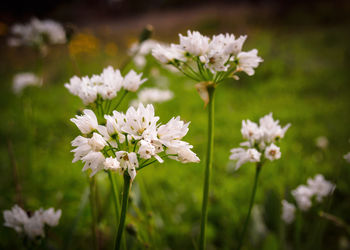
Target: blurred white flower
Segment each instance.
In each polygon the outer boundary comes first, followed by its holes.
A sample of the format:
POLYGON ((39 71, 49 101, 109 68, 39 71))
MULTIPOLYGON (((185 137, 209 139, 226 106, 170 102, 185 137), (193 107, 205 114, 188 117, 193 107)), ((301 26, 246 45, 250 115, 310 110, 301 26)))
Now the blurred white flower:
POLYGON ((41 86, 42 84, 42 79, 37 76, 33 73, 29 72, 24 72, 26 73, 19 73, 14 76, 13 81, 13 90, 15 94, 20 94, 25 87, 30 86, 41 86))
POLYGON ((266 115, 259 120, 260 128, 262 136, 261 140, 262 140, 266 143, 271 143, 283 138, 286 132, 291 125, 292 124, 288 124, 282 128, 279 124, 279 120, 274 120, 272 116, 272 112, 267 115, 266 115))
POLYGON ((315 142, 316 146, 323 150, 327 148, 329 143, 328 138, 325 136, 320 136, 316 138, 315 142))
POLYGON ((136 92, 141 84, 145 82, 148 79, 141 79, 142 75, 142 72, 141 74, 137 74, 135 71, 131 70, 124 78, 123 85, 124 89, 125 89, 132 92, 136 92))
POLYGON ((37 45, 41 46, 47 44, 62 44, 66 43, 66 34, 64 29, 62 25, 55 21, 47 19, 48 20, 40 20, 36 18, 32 18, 30 22, 25 24, 14 24, 11 28, 10 32, 11 32, 12 37, 9 38, 8 43, 9 46, 33 45, 37 45))
POLYGON ((350 152, 349 152, 343 156, 345 160, 349 163, 350 163, 350 152))
POLYGON ((295 208, 294 204, 290 203, 285 200, 282 200, 282 215, 281 217, 284 222, 288 224, 290 224, 294 221, 295 217, 295 213, 296 207, 295 208))
POLYGON ((241 148, 233 148, 235 149, 231 149, 231 151, 230 160, 234 160, 237 161, 236 166, 236 170, 240 168, 240 166, 248 162, 259 162, 261 157, 261 153, 256 150, 257 149, 251 148, 247 149, 241 148))
POLYGON ((267 147, 266 146, 265 153, 265 157, 271 161, 278 159, 280 159, 281 155, 280 148, 274 144, 273 143, 271 144, 267 147))
POLYGON ((3 212, 4 220, 5 221, 4 226, 6 226, 12 228, 17 232, 19 233, 23 231, 23 226, 29 219, 28 215, 27 214, 22 208, 17 205, 14 205, 11 210, 6 210, 3 212))
POLYGON ((90 78, 86 76, 80 78, 74 75, 70 80, 70 82, 64 85, 72 94, 78 96, 82 100, 85 105, 95 102, 98 96, 100 96, 104 99, 110 100, 116 97, 118 92, 123 88, 129 91, 135 92, 139 87, 147 79, 141 79, 142 74, 136 74, 136 72, 132 70, 123 78, 119 70, 112 69, 114 68, 110 66, 105 68, 100 75, 94 75, 90 78))
POLYGON ((157 103, 161 103, 169 100, 173 98, 174 95, 172 91, 168 90, 163 90, 156 88, 143 88, 138 94, 138 99, 141 103, 146 104, 157 103))
POLYGON ((311 199, 314 193, 313 192, 311 188, 305 185, 301 185, 299 186, 291 192, 296 201, 299 208, 303 211, 307 211, 312 206, 312 202, 311 199))
POLYGON ((316 198, 318 202, 322 202, 323 198, 329 195, 334 191, 335 187, 335 185, 325 179, 323 175, 319 174, 318 174, 313 178, 315 179, 309 178, 308 177, 307 183, 313 193, 313 195, 316 195, 316 198))
POLYGON ((187 52, 196 56, 200 56, 204 55, 208 52, 209 48, 209 41, 210 41, 209 37, 204 36, 197 31, 190 32, 188 29, 187 36, 182 36, 184 35, 179 34, 180 42, 180 47, 187 52))
POLYGON ((104 170, 121 171, 121 168, 120 163, 117 159, 112 157, 109 157, 105 159, 104 166, 104 170))
POLYGON ((59 220, 61 216, 61 210, 57 210, 56 213, 53 208, 49 208, 48 210, 40 209, 34 212, 34 213, 30 218, 24 210, 17 205, 14 205, 11 210, 5 210, 4 213, 5 226, 12 228, 19 233, 25 233, 30 239, 34 239, 38 237, 44 237, 45 235, 44 226, 47 225, 52 227, 58 225, 59 220))
POLYGON ((180 47, 173 44, 169 46, 163 45, 158 44, 155 48, 152 49, 152 55, 159 61, 164 64, 166 64, 177 61, 186 61, 185 55, 185 51, 180 48, 180 47))

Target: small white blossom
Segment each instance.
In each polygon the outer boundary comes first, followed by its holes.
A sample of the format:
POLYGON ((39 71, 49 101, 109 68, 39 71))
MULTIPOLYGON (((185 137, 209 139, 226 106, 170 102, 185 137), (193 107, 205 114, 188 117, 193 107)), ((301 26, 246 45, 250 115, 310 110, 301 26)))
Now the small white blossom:
POLYGON ((11 210, 6 210, 3 212, 4 220, 5 221, 4 226, 12 228, 17 232, 19 233, 23 231, 23 226, 29 219, 29 218, 27 214, 22 208, 17 205, 14 205, 11 210))
POLYGON ((130 177, 132 181, 133 181, 136 176, 136 170, 139 166, 139 164, 136 153, 134 152, 129 153, 125 151, 120 151, 116 152, 116 158, 120 163, 121 168, 123 172, 127 170, 130 177))
POLYGON ((271 161, 273 161, 277 159, 280 159, 281 155, 280 148, 274 144, 273 143, 271 144, 267 147, 266 146, 265 153, 265 157, 271 161))
POLYGON ((174 60, 182 61, 186 61, 186 59, 184 55, 185 53, 185 51, 180 48, 180 47, 173 44, 170 46, 166 46, 158 44, 155 48, 152 49, 152 55, 158 60, 162 63, 166 64, 176 61, 174 60))
POLYGON ((315 196, 316 194, 316 198, 318 202, 322 202, 323 198, 327 196, 333 192, 335 188, 335 185, 325 179, 323 175, 319 174, 318 174, 313 178, 315 179, 309 178, 307 181, 307 183, 309 187, 312 191, 315 196))
POLYGON ((301 210, 306 211, 312 206, 312 202, 311 199, 313 195, 313 192, 310 187, 309 187, 305 185, 301 185, 291 192, 296 201, 298 206, 301 210))
POLYGON ((88 154, 81 158, 81 159, 85 164, 82 170, 82 171, 86 171, 87 169, 91 169, 92 173, 91 171, 90 177, 91 177, 101 170, 104 169, 104 165, 105 159, 104 155, 100 152, 90 151, 88 154))
POLYGON ((177 146, 180 140, 186 135, 189 130, 188 127, 190 123, 185 123, 181 121, 179 116, 175 118, 173 118, 166 124, 160 126, 157 131, 157 138, 158 136, 160 142, 166 146, 168 147, 177 146))
POLYGON ((244 121, 243 119, 242 124, 241 133, 244 139, 246 139, 250 142, 252 146, 254 145, 255 141, 259 141, 261 139, 262 135, 261 131, 259 127, 256 123, 249 121, 251 120, 244 121))
POLYGON ((95 114, 92 110, 86 109, 83 112, 84 115, 76 116, 76 118, 69 119, 74 123, 75 123, 79 130, 84 134, 88 134, 95 130, 97 130, 98 126, 98 122, 95 114))
POLYGON ((42 79, 30 72, 27 72, 23 73, 19 73, 14 76, 13 81, 13 90, 15 94, 20 94, 24 88, 25 88, 28 86, 41 86, 42 84, 42 79))
POLYGON ((230 160, 234 160, 237 161, 236 166, 236 170, 240 168, 240 166, 248 162, 258 162, 260 161, 261 153, 256 150, 257 149, 251 148, 247 149, 247 150, 243 148, 233 148, 235 149, 231 149, 231 151, 230 160))
POLYGON ((104 166, 104 170, 121 171, 120 162, 116 159, 112 157, 109 157, 105 159, 104 166))
POLYGON ((294 221, 295 217, 295 213, 296 207, 295 208, 294 204, 290 203, 285 200, 282 200, 282 215, 281 217, 284 222, 288 224, 290 224, 294 221))
POLYGON ((33 216, 28 216, 26 212, 21 208, 17 205, 14 205, 11 210, 4 211, 4 218, 5 222, 4 225, 8 227, 12 228, 19 233, 23 233, 30 238, 29 239, 33 240, 38 237, 45 237, 44 226, 47 225, 52 227, 58 225, 59 220, 61 216, 61 210, 57 210, 56 213, 53 208, 49 208, 48 210, 40 209, 34 212, 33 216))
POLYGON ((171 147, 167 148, 166 153, 170 155, 172 154, 176 154, 176 156, 169 156, 170 159, 173 159, 179 161, 183 163, 196 163, 200 162, 200 160, 195 153, 191 150, 193 147, 193 146, 188 144, 188 143, 183 144, 185 145, 180 145, 176 147, 171 147))
POLYGON ((268 113, 270 114, 263 116, 265 117, 260 118, 259 122, 260 126, 260 130, 262 134, 262 140, 263 140, 267 143, 275 142, 275 141, 283 138, 285 134, 285 133, 291 125, 289 124, 282 128, 279 124, 279 120, 274 120, 272 116, 272 113, 268 113))
POLYGON ((180 40, 180 47, 184 50, 193 55, 197 56, 201 56, 206 54, 209 48, 209 37, 204 36, 197 31, 192 32, 188 30, 187 32, 187 36, 182 36, 184 35, 179 34, 180 40))
POLYGON ((141 74, 137 74, 135 71, 131 70, 124 78, 123 85, 124 89, 125 89, 132 92, 136 92, 141 84, 145 82, 148 79, 141 79, 142 75, 142 72, 141 74))
POLYGON ((248 52, 241 52, 237 55, 238 65, 237 70, 246 72, 249 76, 251 76, 255 74, 254 68, 258 67, 259 63, 263 62, 263 59, 258 56, 257 55, 258 51, 255 49, 252 50, 248 52))

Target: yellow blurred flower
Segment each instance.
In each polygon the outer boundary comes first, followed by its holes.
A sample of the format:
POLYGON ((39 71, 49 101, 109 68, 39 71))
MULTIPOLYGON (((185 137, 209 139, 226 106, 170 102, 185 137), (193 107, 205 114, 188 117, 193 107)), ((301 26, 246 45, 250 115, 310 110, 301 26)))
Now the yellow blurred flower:
POLYGON ((85 33, 77 33, 72 39, 69 44, 69 52, 71 56, 76 56, 82 54, 91 54, 96 53, 96 52, 99 47, 99 41, 96 37, 91 34, 85 33))
POLYGON ((104 49, 106 54, 109 56, 113 57, 114 56, 117 54, 118 48, 116 44, 112 42, 110 42, 106 44, 104 49))

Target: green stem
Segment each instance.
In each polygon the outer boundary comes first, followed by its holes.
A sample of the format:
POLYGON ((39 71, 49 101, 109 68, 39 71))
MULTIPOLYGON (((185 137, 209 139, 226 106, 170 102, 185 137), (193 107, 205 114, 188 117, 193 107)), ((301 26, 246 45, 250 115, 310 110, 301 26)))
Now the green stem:
POLYGON ((118 217, 120 213, 120 209, 119 205, 120 207, 119 198, 117 192, 116 184, 112 174, 111 171, 108 171, 108 174, 111 185, 112 190, 113 194, 113 197, 115 208, 117 222, 119 219, 118 217))
POLYGON ((95 193, 96 183, 95 176, 94 176, 89 180, 90 188, 90 202, 92 217, 92 223, 91 227, 92 233, 92 237, 94 249, 98 249, 97 232, 97 217, 96 204, 95 193))
POLYGON ((212 164, 213 149, 214 139, 214 97, 215 87, 209 87, 208 90, 209 95, 208 112, 208 124, 207 153, 205 173, 204 181, 203 196, 202 204, 201 225, 199 248, 201 250, 205 249, 205 239, 207 216, 207 211, 209 191, 210 179, 212 164))
POLYGON ((119 100, 117 104, 115 106, 112 111, 117 109, 120 104, 123 100, 129 91, 125 90, 122 96, 119 100))
POLYGON ((258 180, 262 165, 261 162, 258 162, 256 168, 256 172, 255 177, 254 184, 253 188, 250 202, 248 212, 244 225, 242 235, 241 235, 239 244, 237 249, 240 250, 242 246, 246 232, 248 225, 249 220, 251 215, 252 208, 254 203, 255 196, 257 188, 258 180))
POLYGON ((295 236, 295 249, 298 250, 300 249, 301 230, 302 226, 302 221, 301 214, 300 210, 297 210, 296 213, 296 221, 295 230, 294 234, 295 232, 294 238, 295 236))
POLYGON ((124 173, 124 184, 122 202, 122 208, 120 216, 120 220, 117 234, 115 246, 115 250, 120 250, 122 238, 122 236, 124 229, 128 202, 130 186, 131 186, 130 177, 127 173, 124 173))

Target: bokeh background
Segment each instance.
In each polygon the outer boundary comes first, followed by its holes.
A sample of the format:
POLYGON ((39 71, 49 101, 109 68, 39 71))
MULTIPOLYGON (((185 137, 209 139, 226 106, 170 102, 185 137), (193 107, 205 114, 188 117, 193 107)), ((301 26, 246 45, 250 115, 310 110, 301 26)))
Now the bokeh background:
MULTIPOLYGON (((280 219, 281 199, 291 199, 290 191, 319 172, 338 186, 333 195, 318 207, 303 215, 302 249, 350 249, 349 231, 329 221, 320 218, 317 213, 320 209, 341 218, 345 223, 350 223, 350 165, 342 158, 350 149, 350 98, 349 71, 350 62, 349 1, 191 1, 176 0, 132 1, 114 0, 82 1, 34 1, 1 3, 0 16, 0 108, 1 112, 0 133, 0 210, 10 209, 17 202, 28 210, 53 207, 62 209, 63 213, 59 225, 48 232, 49 249, 91 249, 90 210, 88 200, 88 182, 81 163, 72 164, 71 141, 79 132, 69 120, 82 108, 82 102, 63 87, 74 74, 88 75, 99 74, 108 64, 118 68, 128 57, 128 49, 146 25, 151 24, 155 28, 151 38, 165 42, 178 42, 178 33, 184 33, 189 29, 208 35, 221 33, 248 34, 245 50, 257 48, 264 61, 253 76, 240 75, 240 80, 228 80, 218 87, 216 99, 215 146, 208 219, 207 240, 208 249, 234 249, 237 245, 249 203, 255 169, 253 164, 248 164, 235 171, 233 162, 229 161, 229 150, 241 142, 240 126, 243 119, 257 120, 270 112, 284 124, 292 124, 281 144, 282 159, 265 165, 260 178, 256 202, 244 249, 293 249, 293 225, 287 227, 280 219), (48 54, 45 58, 29 47, 9 48, 6 43, 9 27, 16 22, 27 22, 33 16, 53 19, 62 23, 71 37, 67 44, 50 47, 48 54), (12 81, 15 73, 29 71, 44 75, 44 85, 40 88, 29 87, 19 96, 12 92, 12 81), (316 142, 319 136, 327 137, 328 144, 321 148, 316 142)), ((174 99, 154 106, 163 123, 179 114, 183 120, 191 121, 190 130, 185 139, 194 145, 194 150, 201 159, 201 163, 184 165, 174 161, 153 165, 141 171, 133 184, 129 212, 127 218, 127 241, 129 249, 195 249, 199 233, 206 141, 206 111, 192 81, 160 66, 151 56, 147 56, 147 65, 141 69, 130 63, 129 68, 134 68, 149 79, 142 87, 160 86, 174 91, 174 99)), ((104 172, 97 175, 99 191, 99 249, 112 249, 116 227, 108 177, 104 172)), ((21 249, 21 244, 14 230, 0 226, 0 249, 21 249)), ((124 112, 136 95, 128 95, 121 108, 124 112)), ((121 190, 122 178, 117 182, 121 190)))

